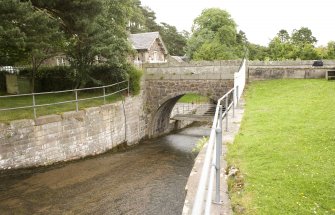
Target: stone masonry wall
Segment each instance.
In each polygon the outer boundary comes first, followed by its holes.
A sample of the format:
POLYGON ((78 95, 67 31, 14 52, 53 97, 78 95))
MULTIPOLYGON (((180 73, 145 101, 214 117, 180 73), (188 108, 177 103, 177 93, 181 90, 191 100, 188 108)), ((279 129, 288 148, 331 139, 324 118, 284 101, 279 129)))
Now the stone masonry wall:
POLYGON ((188 93, 196 93, 210 98, 215 101, 231 89, 234 85, 234 79, 218 80, 207 80, 203 79, 195 80, 176 80, 170 79, 168 80, 146 80, 147 107, 149 111, 154 111, 167 100, 175 97, 181 95, 188 93))
POLYGON ((325 78, 326 72, 326 71, 335 69, 335 65, 334 67, 329 66, 317 67, 313 67, 301 66, 297 67, 289 66, 284 67, 278 66, 249 66, 248 71, 248 81, 266 80, 275 79, 284 79, 288 78, 293 79, 306 79, 325 78))
POLYGON ((33 166, 46 165, 61 161, 66 161, 97 154, 105 152, 122 143, 126 142, 128 145, 136 143, 147 135, 147 125, 145 116, 142 96, 137 96, 126 99, 124 105, 121 101, 116 103, 90 108, 77 112, 67 112, 60 115, 52 115, 41 117, 35 120, 30 119, 13 121, 8 124, 0 124, 0 169, 20 168, 33 166))
POLYGON ((298 79, 306 79, 321 78, 325 78, 326 71, 335 69, 335 61, 327 60, 323 62, 325 66, 318 67, 313 67, 312 65, 314 61, 270 61, 266 62, 262 61, 248 61, 248 81, 266 80, 273 79, 281 79, 285 78, 298 79))

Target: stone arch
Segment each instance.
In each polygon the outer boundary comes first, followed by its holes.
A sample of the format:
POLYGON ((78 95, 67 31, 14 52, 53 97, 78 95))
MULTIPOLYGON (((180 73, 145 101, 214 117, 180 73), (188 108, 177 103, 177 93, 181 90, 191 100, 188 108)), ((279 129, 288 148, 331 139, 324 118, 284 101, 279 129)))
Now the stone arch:
POLYGON ((186 94, 191 93, 195 93, 204 96, 208 97, 214 104, 215 100, 215 99, 201 92, 195 91, 184 91, 186 92, 182 92, 174 93, 170 94, 161 99, 157 102, 158 106, 154 112, 153 116, 152 117, 150 126, 149 135, 151 137, 155 137, 166 133, 169 132, 175 128, 173 127, 171 128, 170 120, 170 116, 173 109, 179 99, 186 94))

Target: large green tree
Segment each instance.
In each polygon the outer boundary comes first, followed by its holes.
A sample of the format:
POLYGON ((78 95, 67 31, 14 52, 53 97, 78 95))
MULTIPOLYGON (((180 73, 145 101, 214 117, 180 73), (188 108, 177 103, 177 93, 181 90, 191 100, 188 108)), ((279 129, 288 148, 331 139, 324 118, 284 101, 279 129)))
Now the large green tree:
POLYGON ((294 29, 290 36, 286 30, 280 30, 277 34, 271 41, 269 44, 269 48, 270 58, 274 60, 295 59, 308 60, 321 58, 315 48, 315 43, 317 42, 316 38, 312 35, 312 31, 305 27, 303 27, 298 30, 294 29))
POLYGON ((161 23, 160 27, 160 31, 159 31, 168 50, 170 54, 170 55, 174 55, 181 56, 185 54, 185 49, 187 41, 186 36, 181 33, 178 32, 175 26, 172 26, 166 23, 161 23))
POLYGON ((17 0, 8 0, 6 1, 0 1, 0 28, 1 30, 0 47, 2 54, 0 58, 2 62, 0 64, 14 64, 18 62, 30 62, 32 67, 31 82, 31 90, 34 91, 35 85, 35 75, 38 69, 43 62, 55 54, 63 44, 63 35, 59 28, 58 22, 55 18, 50 16, 45 10, 33 7, 30 1, 26 2, 21 2, 17 0))
POLYGON ((247 45, 249 53, 248 58, 250 60, 259 60, 263 61, 269 58, 269 54, 268 47, 263 46, 251 43, 247 43, 249 44, 247 45))
POLYGON ((192 31, 192 35, 188 42, 187 47, 187 54, 191 59, 200 60, 211 60, 230 59, 234 59, 242 57, 243 49, 244 37, 245 36, 242 32, 238 33, 236 24, 227 11, 216 8, 209 9, 205 9, 200 16, 195 19, 193 23, 192 31))
POLYGON ((127 41, 127 25, 132 15, 134 0, 88 0, 84 1, 78 0, 67 0, 69 1, 59 0, 50 1, 42 0, 31 0, 34 6, 48 11, 50 15, 56 18, 60 23, 65 33, 67 41, 65 49, 65 52, 71 65, 74 69, 77 82, 77 87, 83 87, 89 81, 95 81, 89 74, 90 68, 97 60, 118 66, 121 66, 126 63, 126 58, 131 49, 130 45, 127 41))
POLYGON ((335 41, 330 41, 329 43, 328 41, 327 48, 327 53, 325 57, 325 58, 330 59, 335 59, 335 41))

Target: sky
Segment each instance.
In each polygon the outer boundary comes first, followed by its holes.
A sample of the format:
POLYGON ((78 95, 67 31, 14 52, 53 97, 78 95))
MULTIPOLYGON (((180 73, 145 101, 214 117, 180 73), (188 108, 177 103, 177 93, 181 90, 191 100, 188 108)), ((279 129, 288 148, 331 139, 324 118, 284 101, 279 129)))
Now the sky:
POLYGON ((318 41, 317 45, 326 45, 331 40, 335 41, 335 0, 319 0, 315 1, 311 0, 141 0, 142 5, 150 7, 156 14, 157 22, 165 22, 171 25, 176 26, 179 31, 186 30, 190 32, 193 21, 196 17, 200 15, 203 9, 215 7, 228 11, 238 26, 238 30, 241 30, 245 32, 249 41, 256 44, 267 45, 270 41, 281 29, 285 29, 290 33, 295 29, 299 29, 302 27, 308 27, 312 32, 318 41))

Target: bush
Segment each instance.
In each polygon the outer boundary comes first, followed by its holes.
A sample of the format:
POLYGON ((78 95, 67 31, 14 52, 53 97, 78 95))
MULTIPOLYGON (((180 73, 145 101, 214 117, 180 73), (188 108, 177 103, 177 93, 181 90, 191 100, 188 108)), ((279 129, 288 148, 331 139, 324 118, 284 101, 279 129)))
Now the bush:
POLYGON ((133 95, 138 95, 140 92, 141 87, 141 83, 142 71, 138 69, 131 65, 129 65, 128 74, 130 85, 130 91, 131 91, 133 95))
MULTIPOLYGON (((116 65, 95 65, 91 67, 90 72, 91 80, 87 83, 85 87, 92 87, 99 86, 108 85, 119 82, 125 80, 129 77, 130 83, 130 90, 132 94, 137 95, 140 91, 140 80, 143 73, 130 64, 126 64, 120 67, 116 65)), ((76 85, 75 71, 70 67, 66 67, 62 66, 60 67, 43 67, 38 70, 35 79, 36 86, 35 92, 39 92, 56 91, 74 89, 76 85)), ((31 68, 25 68, 20 70, 20 76, 25 76, 30 77, 32 70, 31 68)), ((118 86, 113 90, 118 90, 127 86, 118 86)), ((1 72, 0 75, 0 91, 2 90, 1 79, 1 72)))
MULTIPOLYGON (((55 66, 57 67, 42 67, 37 71, 35 79, 35 92, 39 92, 56 91, 73 89, 75 85, 73 79, 74 81, 74 75, 73 70, 69 67, 61 67, 55 66)), ((32 68, 25 68, 20 70, 20 76, 31 77, 32 72, 32 68)))
POLYGON ((103 85, 107 85, 125 80, 126 80, 127 76, 127 70, 123 67, 114 66, 108 65, 94 65, 90 70, 90 75, 92 78, 88 84, 87 85, 88 87, 92 86, 103 85))

